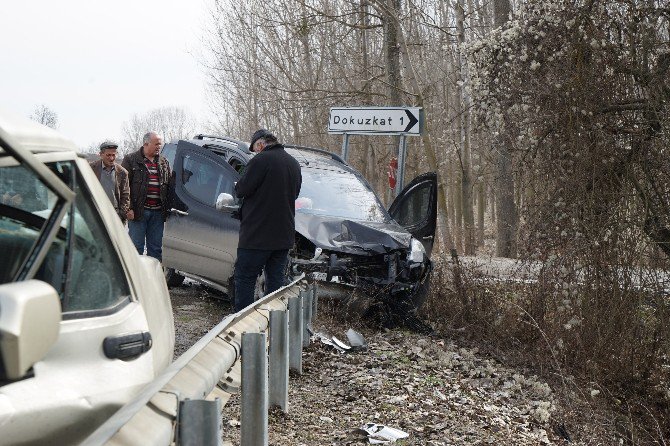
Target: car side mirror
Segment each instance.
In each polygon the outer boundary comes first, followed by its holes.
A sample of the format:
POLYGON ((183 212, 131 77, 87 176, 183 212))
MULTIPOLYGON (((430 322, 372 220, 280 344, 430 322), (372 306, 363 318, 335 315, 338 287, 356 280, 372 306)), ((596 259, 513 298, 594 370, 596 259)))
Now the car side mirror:
POLYGON ((238 212, 240 207, 235 201, 234 197, 230 194, 226 193, 222 193, 218 195, 216 202, 216 209, 220 211, 231 212, 238 212))
POLYGON ((25 377, 31 367, 37 362, 43 358, 58 338, 61 319, 61 308, 60 301, 57 291, 50 285, 37 279, 0 285, 0 381, 7 381, 19 380, 25 377))

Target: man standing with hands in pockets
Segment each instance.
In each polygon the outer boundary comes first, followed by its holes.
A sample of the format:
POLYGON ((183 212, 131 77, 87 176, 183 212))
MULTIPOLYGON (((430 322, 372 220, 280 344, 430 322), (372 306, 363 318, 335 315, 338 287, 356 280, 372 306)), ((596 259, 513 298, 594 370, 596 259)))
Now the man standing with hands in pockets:
POLYGON ((122 222, 126 222, 130 199, 130 191, 127 170, 115 162, 117 153, 118 145, 111 141, 104 141, 99 147, 100 160, 89 163, 99 180, 122 222))

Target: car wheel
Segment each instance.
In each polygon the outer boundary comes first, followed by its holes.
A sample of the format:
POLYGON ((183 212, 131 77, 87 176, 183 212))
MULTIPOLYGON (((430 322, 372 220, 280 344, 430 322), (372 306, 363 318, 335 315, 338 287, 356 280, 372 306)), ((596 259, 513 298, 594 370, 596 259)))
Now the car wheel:
POLYGON ((184 281, 185 277, 183 275, 179 274, 172 268, 164 268, 164 272, 166 280, 168 287, 177 287, 181 286, 184 281))

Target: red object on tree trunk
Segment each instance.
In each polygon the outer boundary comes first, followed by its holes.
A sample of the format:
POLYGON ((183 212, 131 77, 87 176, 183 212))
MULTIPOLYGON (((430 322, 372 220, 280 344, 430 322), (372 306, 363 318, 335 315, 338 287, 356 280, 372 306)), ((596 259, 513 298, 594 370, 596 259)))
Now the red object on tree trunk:
POLYGON ((388 175, 389 185, 390 189, 395 189, 396 183, 397 182, 396 177, 398 166, 398 161, 396 157, 392 157, 390 161, 388 171, 388 175))

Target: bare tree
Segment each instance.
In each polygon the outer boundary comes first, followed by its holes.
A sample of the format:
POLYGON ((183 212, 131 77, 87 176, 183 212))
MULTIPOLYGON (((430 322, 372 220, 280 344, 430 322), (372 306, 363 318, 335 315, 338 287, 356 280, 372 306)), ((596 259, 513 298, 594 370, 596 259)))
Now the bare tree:
MULTIPOLYGON (((454 101, 450 84, 457 82, 454 64, 450 62, 451 24, 446 20, 448 3, 440 0, 401 1, 395 0, 369 0, 350 3, 339 0, 249 2, 239 5, 227 0, 217 0, 213 9, 214 25, 208 41, 210 49, 210 81, 221 130, 234 136, 246 137, 256 125, 271 127, 286 139, 339 151, 340 140, 326 133, 328 109, 333 106, 352 105, 417 105, 425 108, 431 122, 422 138, 411 140, 407 175, 429 168, 440 174, 440 226, 446 247, 452 246, 446 215, 446 160, 456 152, 447 148, 459 130, 453 125, 461 108, 448 115, 443 105, 454 101), (431 138, 431 129, 435 129, 435 139, 431 138)), ((362 171, 382 196, 388 194, 385 171, 391 157, 399 144, 389 144, 388 138, 356 138, 354 149, 362 147, 366 150, 352 150, 350 162, 362 171)))
POLYGON ((466 37, 465 0, 459 0, 456 6, 457 28, 458 40, 457 53, 459 65, 459 79, 457 87, 461 104, 461 113, 459 114, 460 130, 459 159, 461 171, 461 185, 464 231, 464 246, 466 255, 474 255, 476 246, 475 235, 474 213, 472 159, 470 125, 470 98, 467 86, 469 82, 467 59, 465 52, 466 37))
MULTIPOLYGON (((499 131, 494 138, 494 153, 496 177, 496 199, 497 223, 496 254, 501 257, 509 257, 513 258, 517 256, 518 211, 514 200, 515 194, 515 188, 512 170, 512 156, 509 145, 499 131)), ((500 28, 508 22, 510 13, 510 0, 495 0, 493 3, 495 27, 500 28)))
POLYGON ((142 144, 142 138, 144 134, 150 131, 154 131, 163 137, 164 143, 175 140, 192 138, 195 134, 197 130, 197 124, 194 118, 190 116, 185 109, 178 107, 163 107, 151 110, 144 114, 135 114, 128 121, 124 122, 122 129, 123 139, 120 149, 121 153, 125 154, 138 149, 142 144))
POLYGON ((40 105, 38 105, 30 116, 30 120, 31 119, 39 123, 54 129, 58 128, 57 127, 58 121, 58 117, 56 113, 47 106, 43 104, 40 105))

